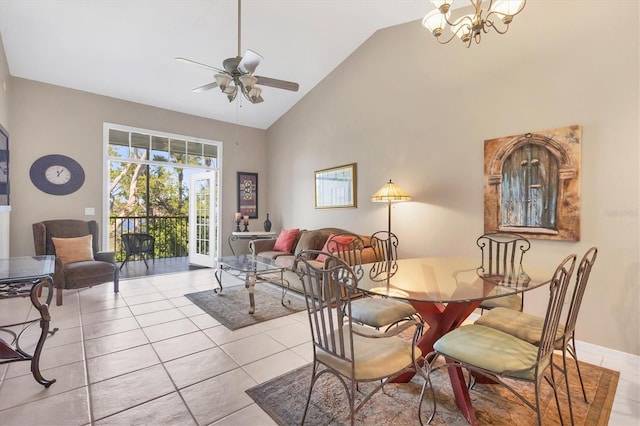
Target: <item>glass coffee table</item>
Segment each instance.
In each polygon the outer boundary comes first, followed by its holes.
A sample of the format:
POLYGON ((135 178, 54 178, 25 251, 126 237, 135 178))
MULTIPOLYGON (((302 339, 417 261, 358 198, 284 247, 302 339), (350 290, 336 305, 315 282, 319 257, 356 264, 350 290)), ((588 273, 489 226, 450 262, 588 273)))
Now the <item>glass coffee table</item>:
MULTIPOLYGON (((215 291, 217 293, 223 291, 222 280, 223 272, 244 280, 245 286, 248 290, 249 295, 250 307, 249 314, 253 314, 255 311, 254 288, 257 281, 264 280, 267 276, 269 282, 279 282, 282 288, 282 293, 281 304, 285 307, 285 296, 289 288, 289 282, 283 278, 283 273, 286 268, 276 264, 273 260, 253 255, 239 255, 235 256, 226 256, 218 259, 218 266, 214 274, 219 286, 215 291)), ((290 300, 286 301, 290 304, 290 300)))

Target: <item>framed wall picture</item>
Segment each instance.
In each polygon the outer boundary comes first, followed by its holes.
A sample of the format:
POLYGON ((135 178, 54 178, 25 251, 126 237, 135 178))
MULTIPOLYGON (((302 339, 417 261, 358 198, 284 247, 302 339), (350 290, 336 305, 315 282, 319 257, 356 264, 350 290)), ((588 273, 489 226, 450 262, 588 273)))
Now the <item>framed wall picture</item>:
POLYGON ((240 212, 242 217, 247 216, 251 219, 258 218, 258 173, 242 172, 237 172, 238 198, 238 212, 240 212))
POLYGON ((485 141, 484 158, 485 177, 484 182, 484 232, 503 231, 520 233, 529 238, 570 241, 580 241, 581 204, 580 197, 581 153, 581 125, 574 125, 565 127, 503 137, 485 141))
POLYGON ((315 171, 315 209, 338 208, 357 208, 357 170, 356 163, 352 163, 336 167, 315 171))
POLYGON ((9 135, 5 128, 0 124, 0 206, 6 206, 10 205, 9 198, 10 191, 9 184, 9 135))

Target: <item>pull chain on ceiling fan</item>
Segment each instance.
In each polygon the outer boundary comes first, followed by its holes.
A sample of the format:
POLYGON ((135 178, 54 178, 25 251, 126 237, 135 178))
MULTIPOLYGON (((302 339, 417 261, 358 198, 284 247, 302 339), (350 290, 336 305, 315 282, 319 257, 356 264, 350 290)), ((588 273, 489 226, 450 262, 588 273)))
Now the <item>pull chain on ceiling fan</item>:
POLYGON ((244 56, 240 56, 241 42, 241 0, 238 0, 238 35, 237 33, 238 45, 237 56, 232 58, 228 58, 223 61, 223 69, 215 67, 188 59, 181 57, 175 57, 176 60, 203 67, 216 72, 214 76, 215 81, 193 89, 194 92, 202 92, 210 90, 216 87, 220 87, 221 91, 226 94, 230 103, 234 100, 239 91, 251 103, 260 103, 264 100, 261 95, 262 89, 256 85, 267 86, 292 91, 297 91, 299 87, 298 83, 266 77, 253 75, 254 71, 263 59, 261 55, 249 49, 245 51, 244 56))

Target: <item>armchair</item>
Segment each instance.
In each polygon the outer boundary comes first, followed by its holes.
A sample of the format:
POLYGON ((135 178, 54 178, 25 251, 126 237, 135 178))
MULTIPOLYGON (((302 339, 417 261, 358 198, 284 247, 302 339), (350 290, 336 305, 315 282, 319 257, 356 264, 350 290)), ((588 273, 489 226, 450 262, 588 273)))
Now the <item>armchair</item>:
POLYGON ((53 279, 56 290, 56 305, 62 305, 63 294, 62 290, 86 287, 90 287, 96 284, 113 281, 115 294, 119 292, 119 269, 115 266, 115 252, 99 252, 99 238, 98 225, 96 221, 67 220, 49 220, 32 224, 35 250, 35 255, 56 255, 55 270, 53 279), (61 257, 56 252, 56 247, 53 239, 61 238, 62 239, 83 237, 92 235, 91 252, 91 260, 76 261, 71 263, 64 263, 61 257))

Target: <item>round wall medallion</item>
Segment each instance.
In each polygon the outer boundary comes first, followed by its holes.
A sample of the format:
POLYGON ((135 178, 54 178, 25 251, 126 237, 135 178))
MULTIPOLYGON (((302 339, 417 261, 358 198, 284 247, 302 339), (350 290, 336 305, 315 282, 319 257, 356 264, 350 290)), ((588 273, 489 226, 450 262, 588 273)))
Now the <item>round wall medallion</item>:
POLYGON ((30 177, 32 182, 37 188, 46 193, 54 195, 65 195, 70 194, 76 191, 83 185, 85 178, 85 174, 83 168, 78 162, 71 158, 63 155, 47 155, 35 160, 30 169, 30 177))

